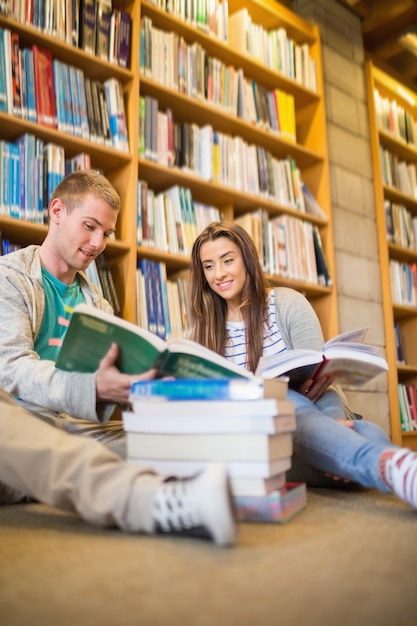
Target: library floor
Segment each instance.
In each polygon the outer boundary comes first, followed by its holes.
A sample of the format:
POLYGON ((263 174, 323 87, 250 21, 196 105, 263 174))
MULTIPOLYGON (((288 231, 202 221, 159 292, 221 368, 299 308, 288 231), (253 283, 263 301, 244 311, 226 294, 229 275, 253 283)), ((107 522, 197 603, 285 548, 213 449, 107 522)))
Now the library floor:
POLYGON ((36 503, 0 507, 0 619, 2 626, 222 626, 226 625, 287 626, 370 626, 415 626, 417 618, 417 513, 395 498, 373 491, 343 492, 309 489, 307 508, 285 525, 239 524, 239 543, 232 549, 218 548, 207 542, 190 539, 130 536, 115 530, 102 530, 88 526, 75 516, 36 503))

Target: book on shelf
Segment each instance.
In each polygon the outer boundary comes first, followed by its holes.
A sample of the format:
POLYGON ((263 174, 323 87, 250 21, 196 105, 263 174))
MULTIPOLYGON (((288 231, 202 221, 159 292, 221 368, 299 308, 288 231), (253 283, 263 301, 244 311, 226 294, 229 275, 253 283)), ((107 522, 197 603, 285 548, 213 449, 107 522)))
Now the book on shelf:
MULTIPOLYGON (((107 122, 103 115, 103 111, 100 100, 100 85, 99 81, 91 80, 90 84, 92 100, 92 104, 94 123, 94 132, 95 140, 99 143, 105 143, 105 128, 106 122, 108 126, 108 113, 107 100, 106 103, 106 110, 107 122)), ((110 131, 109 133, 110 144, 111 146, 110 131)), ((104 98, 106 99, 105 93, 104 98)))
POLYGON ((121 309, 120 302, 117 293, 110 266, 107 258, 104 253, 102 253, 96 257, 96 264, 104 296, 112 306, 115 315, 120 315, 121 309))
MULTIPOLYGON (((98 100, 100 112, 101 124, 101 132, 104 139, 104 144, 107 146, 112 146, 112 141, 110 127, 109 115, 104 83, 97 81, 95 83, 95 90, 97 93, 98 100)), ((93 96, 94 94, 94 88, 93 90, 93 96)))
POLYGON ((118 30, 116 57, 118 65, 124 68, 128 68, 130 64, 131 29, 131 16, 127 11, 120 9, 120 20, 118 30))
POLYGON ((34 72, 37 119, 39 124, 55 128, 57 127, 57 120, 55 98, 55 92, 53 70, 52 53, 48 50, 36 44, 32 45, 34 72))
POLYGON ((23 119, 28 119, 28 103, 27 84, 26 71, 26 59, 24 49, 19 49, 18 55, 19 61, 20 76, 21 98, 21 115, 23 119))
POLYGON ((186 460, 220 462, 238 461, 243 462, 268 462, 292 456, 292 432, 272 434, 252 432, 248 433, 237 432, 231 433, 196 433, 177 434, 132 432, 126 431, 126 441, 127 457, 133 457, 155 459, 186 460))
POLYGON ((10 142, 3 140, 0 143, 0 169, 1 173, 0 180, 0 215, 10 216, 11 193, 10 188, 10 142))
POLYGON ((17 32, 11 32, 10 41, 11 48, 10 52, 11 56, 11 65, 12 87, 12 97, 13 113, 15 116, 22 117, 22 101, 21 94, 22 96, 21 83, 21 73, 19 57, 19 36, 17 32))
POLYGON ((9 107, 8 98, 7 82, 6 71, 6 54, 5 50, 6 42, 5 29, 0 28, 0 112, 8 112, 8 105, 9 107))
POLYGON ((326 286, 332 286, 332 281, 327 264, 322 244, 321 236, 318 228, 315 224, 312 229, 313 235, 313 240, 316 259, 316 265, 318 280, 319 284, 326 286))
POLYGON ((193 341, 186 339, 164 341, 153 333, 134 324, 86 304, 79 304, 74 310, 57 359, 57 367, 69 371, 92 372, 97 370, 101 359, 107 352, 114 341, 119 345, 120 353, 116 364, 122 372, 139 374, 155 367, 161 376, 174 376, 180 378, 240 378, 254 380, 254 375, 230 362, 225 358, 193 341))
POLYGON ((113 147, 126 152, 129 152, 129 146, 127 128, 122 86, 119 80, 115 78, 109 78, 104 83, 106 99, 108 110, 110 133, 113 147))
POLYGON ((68 132, 68 129, 66 119, 66 98, 65 87, 64 72, 61 61, 57 59, 53 59, 53 65, 54 83, 57 97, 56 98, 57 127, 60 132, 68 132))
POLYGON ((376 347, 364 343, 368 329, 362 328, 340 334, 325 343, 321 352, 307 349, 301 349, 287 350, 275 355, 261 357, 257 370, 256 375, 266 378, 285 375, 289 376, 291 387, 299 388, 306 379, 316 379, 322 376, 330 376, 337 384, 362 385, 388 369, 388 364, 384 357, 379 354, 376 347))
POLYGON ((402 342, 401 329, 399 322, 395 322, 394 325, 394 332, 396 348, 397 358, 397 363, 403 365, 405 364, 404 354, 402 342))
POLYGON ((5 79, 6 103, 7 105, 6 112, 13 114, 13 96, 12 73, 11 43, 11 32, 9 28, 3 29, 4 48, 3 49, 4 53, 5 75, 4 73, 5 79))
POLYGON ((96 54, 98 58, 109 61, 110 39, 111 18, 112 12, 112 0, 97 0, 97 4, 96 17, 97 21, 96 26, 96 54))
POLYGON ((79 39, 79 47, 91 54, 95 54, 96 52, 97 14, 97 4, 96 0, 80 0, 79 39))
POLYGON ((264 496, 235 496, 234 501, 236 514, 238 521, 247 522, 261 522, 282 523, 291 519, 307 506, 307 492, 305 483, 286 483, 284 487, 279 488, 264 496))
POLYGON ((264 398, 274 398, 278 400, 286 400, 288 385, 286 377, 266 379, 267 380, 257 379, 253 380, 243 379, 216 378, 203 380, 199 379, 156 379, 148 381, 137 381, 132 385, 130 396, 132 401, 140 401, 151 397, 169 400, 256 400, 264 398))
POLYGON ((10 166, 9 170, 10 178, 10 216, 19 219, 21 218, 20 207, 20 167, 19 163, 20 157, 20 153, 19 146, 15 143, 10 143, 10 166))
POLYGON ((311 192, 304 182, 302 185, 302 191, 304 199, 304 204, 306 212, 313 215, 326 219, 327 217, 324 211, 311 192))

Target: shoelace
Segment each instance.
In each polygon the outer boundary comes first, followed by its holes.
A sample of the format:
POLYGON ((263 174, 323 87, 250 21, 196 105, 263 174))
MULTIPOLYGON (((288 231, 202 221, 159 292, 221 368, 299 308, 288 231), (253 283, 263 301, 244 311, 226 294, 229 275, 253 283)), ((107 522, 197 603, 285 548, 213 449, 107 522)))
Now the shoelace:
POLYGON ((176 530, 189 529, 199 525, 199 521, 197 517, 195 508, 192 503, 192 499, 190 496, 190 490, 191 486, 188 481, 182 481, 178 480, 161 485, 156 496, 154 504, 154 516, 155 520, 160 526, 163 531, 168 532, 171 530, 176 530))
POLYGON ((392 487, 395 493, 401 497, 414 507, 417 508, 417 455, 409 450, 400 450, 395 453, 390 461, 391 469, 391 475, 392 487))

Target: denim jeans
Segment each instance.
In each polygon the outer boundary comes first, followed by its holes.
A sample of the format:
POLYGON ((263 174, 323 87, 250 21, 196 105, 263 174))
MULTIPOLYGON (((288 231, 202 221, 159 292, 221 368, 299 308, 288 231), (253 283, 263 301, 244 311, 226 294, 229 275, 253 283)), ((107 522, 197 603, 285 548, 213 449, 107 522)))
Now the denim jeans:
MULTIPOLYGON (((287 481, 305 481, 309 486, 324 487, 344 485, 325 476, 327 472, 350 480, 364 487, 376 488, 384 492, 391 492, 382 479, 379 464, 381 453, 388 448, 394 447, 386 433, 375 424, 362 420, 355 420, 353 429, 341 424, 334 416, 330 416, 320 409, 320 400, 316 404, 294 390, 288 390, 288 397, 295 405, 297 427, 293 437, 294 449, 292 468, 287 474, 287 481)), ((342 411, 339 418, 343 419, 342 411)))

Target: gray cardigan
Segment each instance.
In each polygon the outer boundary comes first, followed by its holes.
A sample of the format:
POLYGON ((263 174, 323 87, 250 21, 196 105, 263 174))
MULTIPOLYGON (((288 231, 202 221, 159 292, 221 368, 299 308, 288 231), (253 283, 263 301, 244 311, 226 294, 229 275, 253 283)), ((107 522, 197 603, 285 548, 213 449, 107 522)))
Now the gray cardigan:
MULTIPOLYGON (((105 423, 113 413, 114 405, 105 403, 96 406, 96 374, 74 373, 65 372, 57 369, 53 361, 40 359, 34 348, 34 343, 39 333, 45 308, 45 296, 42 280, 39 246, 30 245, 0 258, 0 386, 15 396, 25 405, 36 411, 36 407, 45 408, 56 414, 65 413, 75 417, 105 423)), ((111 311, 111 307, 99 294, 95 286, 88 281, 81 271, 79 275, 81 288, 87 302, 103 310, 111 311)))
MULTIPOLYGON (((309 301, 300 293, 292 289, 279 287, 274 289, 275 295, 275 307, 276 321, 287 349, 306 348, 320 351, 324 343, 323 334, 319 320, 309 301)), ((321 410, 334 417, 339 417, 349 419, 357 418, 348 405, 345 395, 339 386, 332 385, 317 403, 321 410)))

